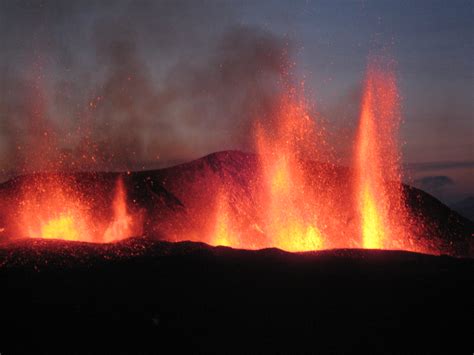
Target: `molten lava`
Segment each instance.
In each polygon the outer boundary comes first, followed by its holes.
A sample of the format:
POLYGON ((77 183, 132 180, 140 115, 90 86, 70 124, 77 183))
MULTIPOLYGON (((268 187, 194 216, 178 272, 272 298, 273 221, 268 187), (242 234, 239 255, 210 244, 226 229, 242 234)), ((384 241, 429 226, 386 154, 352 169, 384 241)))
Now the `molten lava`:
POLYGON ((312 147, 311 139, 315 137, 314 130, 314 122, 307 112, 304 103, 296 100, 294 93, 282 98, 274 123, 276 127, 274 132, 270 132, 261 126, 257 126, 257 147, 260 159, 263 195, 261 205, 265 212, 263 224, 265 233, 271 240, 271 246, 290 251, 318 250, 324 246, 324 239, 318 224, 318 217, 317 204, 310 191, 302 164, 301 154, 305 153, 305 149, 312 147))
MULTIPOLYGON (((400 160, 396 137, 400 121, 397 90, 394 73, 371 64, 367 74, 354 153, 352 169, 337 167, 327 146, 324 127, 309 114, 310 110, 295 88, 288 85, 285 92, 280 92, 270 117, 259 117, 254 124, 254 138, 258 158, 238 158, 225 155, 226 159, 203 160, 191 174, 185 173, 186 167, 176 167, 176 172, 184 174, 175 181, 176 175, 165 173, 155 182, 152 174, 133 191, 140 192, 142 207, 153 220, 147 220, 147 230, 171 241, 190 240, 247 249, 274 247, 289 251, 304 251, 334 248, 385 248, 423 251, 413 240, 413 219, 405 205, 401 181, 400 160)), ((68 175, 51 175, 45 174, 28 181, 21 194, 18 213, 13 218, 18 236, 107 243, 143 234, 143 215, 127 202, 127 191, 123 179, 119 176, 114 190, 109 179, 100 180, 103 191, 97 191, 87 183, 80 184, 68 175)))
POLYGON ((57 239, 61 239, 75 241, 81 240, 86 241, 93 241, 94 229, 90 228, 88 205, 72 187, 72 186, 53 177, 39 177, 23 188, 20 206, 19 216, 20 224, 20 235, 34 238, 57 239))
MULTIPOLYGON (((282 95, 272 117, 257 121, 255 128, 259 167, 254 188, 257 193, 255 199, 256 211, 237 212, 231 208, 227 193, 218 192, 212 237, 206 241, 216 245, 224 245, 251 249, 265 247, 275 247, 290 251, 318 250, 324 248, 385 248, 423 251, 413 242, 410 227, 412 220, 405 204, 401 181, 400 160, 396 137, 400 120, 396 82, 393 73, 372 66, 368 69, 355 148, 353 186, 347 184, 349 176, 339 181, 333 165, 317 163, 320 170, 308 170, 308 160, 325 161, 319 148, 325 144, 324 131, 310 115, 304 101, 299 99, 295 89, 289 89, 287 93, 282 95), (254 216, 253 228, 242 228, 242 218, 245 214, 254 216), (354 191, 354 203, 348 203, 350 192, 354 191)), ((221 189, 231 189, 231 184, 221 189)))
MULTIPOLYGON (((76 218, 71 214, 63 214, 55 218, 51 219, 42 224, 40 233, 38 235, 46 239, 54 239, 75 240, 79 240, 80 238, 79 230, 83 229, 77 225, 76 218)), ((36 236, 35 232, 31 231, 29 236, 36 236)))
POLYGON ((53 176, 37 178, 33 183, 24 187, 21 201, 19 205, 20 235, 33 238, 54 239, 60 239, 74 241, 101 242, 112 242, 139 235, 142 233, 141 227, 142 223, 140 214, 130 214, 127 209, 126 194, 122 178, 118 178, 112 204, 112 220, 108 223, 104 222, 99 214, 93 212, 96 207, 82 195, 68 179, 53 176))
POLYGON ((221 246, 236 246, 240 245, 239 238, 235 235, 234 226, 231 219, 232 213, 230 209, 229 200, 228 196, 223 190, 219 190, 216 197, 215 210, 215 220, 211 238, 210 239, 211 244, 221 246))
POLYGON ((103 242, 111 242, 120 240, 134 236, 141 235, 142 229, 141 216, 137 215, 134 216, 128 213, 126 195, 123 179, 118 178, 113 203, 113 219, 104 233, 103 242))
POLYGON ((409 236, 406 226, 408 213, 406 209, 403 197, 399 164, 400 159, 396 142, 396 136, 400 120, 397 88, 394 74, 389 71, 382 70, 375 65, 371 65, 368 71, 365 86, 359 123, 358 134, 355 149, 355 202, 358 216, 363 247, 372 249, 391 248, 398 248, 405 244, 406 240, 409 236))

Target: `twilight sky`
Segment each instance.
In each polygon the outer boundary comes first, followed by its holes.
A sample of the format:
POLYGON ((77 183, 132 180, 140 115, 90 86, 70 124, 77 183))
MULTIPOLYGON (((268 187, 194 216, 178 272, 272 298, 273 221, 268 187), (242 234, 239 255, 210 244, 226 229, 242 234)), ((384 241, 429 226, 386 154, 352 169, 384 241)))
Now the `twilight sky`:
POLYGON ((361 85, 369 54, 382 52, 395 60, 404 120, 401 131, 403 155, 410 181, 448 202, 454 202, 474 193, 474 3, 470 1, 351 1, 347 0, 309 1, 122 1, 70 1, 10 0, 0 2, 0 166, 4 177, 29 169, 41 169, 52 161, 74 161, 76 168, 90 168, 90 156, 101 169, 147 168, 191 159, 222 149, 250 149, 250 122, 256 115, 267 115, 278 83, 278 74, 286 60, 294 62, 295 80, 304 80, 307 99, 326 121, 341 161, 347 160, 358 113, 361 85))

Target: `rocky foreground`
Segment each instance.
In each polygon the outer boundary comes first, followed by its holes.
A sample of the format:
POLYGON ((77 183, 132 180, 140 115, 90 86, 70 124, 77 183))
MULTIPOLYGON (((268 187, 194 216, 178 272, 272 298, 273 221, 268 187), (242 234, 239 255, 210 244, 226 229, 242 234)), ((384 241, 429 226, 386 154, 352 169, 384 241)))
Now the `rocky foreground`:
POLYGON ((237 250, 191 242, 171 243, 143 238, 133 238, 122 242, 108 245, 26 239, 0 245, 0 309, 1 319, 0 352, 7 354, 21 352, 48 353, 159 353, 164 351, 221 352, 247 352, 264 351, 279 352, 312 351, 350 352, 363 349, 381 353, 442 351, 450 353, 459 348, 472 352, 472 324, 474 304, 474 260, 396 251, 361 250, 335 250, 294 254, 274 249, 255 251, 237 250))

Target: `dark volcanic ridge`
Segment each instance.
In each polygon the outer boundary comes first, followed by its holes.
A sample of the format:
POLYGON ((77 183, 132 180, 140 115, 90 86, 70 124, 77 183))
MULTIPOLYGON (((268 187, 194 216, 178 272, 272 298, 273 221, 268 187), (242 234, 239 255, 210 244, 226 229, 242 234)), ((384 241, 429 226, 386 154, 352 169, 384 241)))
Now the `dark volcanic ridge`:
MULTIPOLYGON (((98 172, 84 173, 41 174, 19 176, 0 185, 0 202, 2 206, 0 213, 0 223, 5 227, 0 237, 4 241, 18 237, 8 231, 14 230, 15 216, 9 214, 23 186, 42 179, 46 176, 69 180, 78 191, 91 201, 91 210, 100 210, 104 199, 110 205, 117 177, 122 176, 127 192, 129 202, 135 210, 144 211, 144 226, 143 235, 154 240, 180 241, 187 240, 200 241, 198 232, 204 229, 204 225, 212 212, 208 207, 213 205, 216 194, 219 189, 226 189, 235 213, 250 219, 258 207, 250 182, 254 181, 259 162, 256 155, 235 151, 225 151, 211 154, 191 162, 168 168, 158 170, 123 173, 102 173, 98 172), (196 239, 186 237, 193 234, 198 236, 196 239), (102 198, 98 198, 97 190, 101 192, 102 198)), ((457 256, 473 256, 473 245, 474 223, 460 215, 430 195, 418 189, 408 186, 404 186, 406 201, 412 215, 416 217, 416 236, 432 254, 447 254, 457 256)), ((351 171, 346 168, 313 162, 304 162, 309 176, 315 176, 324 170, 338 196, 344 197, 336 200, 342 206, 347 205, 351 195, 350 187, 351 171)), ((354 223, 354 217, 348 209, 340 218, 342 228, 347 223, 354 223)), ((249 219, 249 225, 253 222, 249 219)))

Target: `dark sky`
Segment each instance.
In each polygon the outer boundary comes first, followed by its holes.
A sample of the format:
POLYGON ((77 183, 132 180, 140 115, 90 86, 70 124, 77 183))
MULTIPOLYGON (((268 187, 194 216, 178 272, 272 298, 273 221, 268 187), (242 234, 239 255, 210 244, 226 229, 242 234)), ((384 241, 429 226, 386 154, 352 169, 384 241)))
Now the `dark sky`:
POLYGON ((6 175, 29 168, 41 169, 45 161, 76 161, 76 168, 92 168, 80 160, 93 157, 100 168, 116 169, 150 167, 195 158, 214 151, 226 149, 251 149, 251 121, 257 115, 269 115, 275 92, 279 90, 279 71, 289 62, 294 64, 295 80, 304 80, 307 99, 327 122, 342 162, 347 158, 358 112, 361 85, 369 54, 382 52, 395 60, 401 95, 404 121, 402 128, 403 156, 411 180, 449 203, 474 194, 474 20, 474 1, 293 1, 20 1, 0 1, 0 153, 0 166, 6 175), (58 148, 48 150, 52 142, 58 148))

